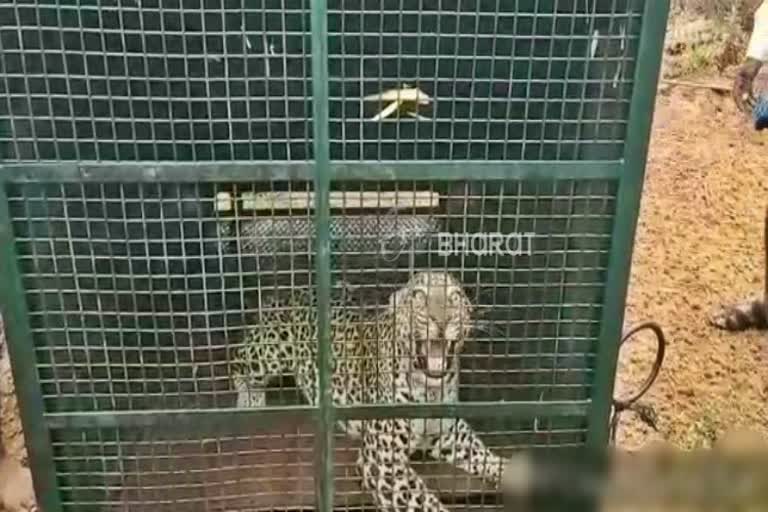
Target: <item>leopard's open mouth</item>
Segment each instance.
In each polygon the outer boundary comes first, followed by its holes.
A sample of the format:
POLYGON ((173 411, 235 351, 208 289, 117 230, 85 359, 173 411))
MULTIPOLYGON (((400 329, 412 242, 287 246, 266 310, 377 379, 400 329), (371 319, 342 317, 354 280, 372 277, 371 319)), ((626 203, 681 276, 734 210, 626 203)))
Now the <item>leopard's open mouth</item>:
POLYGON ((441 371, 432 370, 428 368, 427 360, 426 356, 418 354, 415 358, 414 367, 418 370, 424 373, 427 377, 435 379, 440 379, 444 377, 450 373, 453 361, 451 357, 447 358, 445 369, 441 371))

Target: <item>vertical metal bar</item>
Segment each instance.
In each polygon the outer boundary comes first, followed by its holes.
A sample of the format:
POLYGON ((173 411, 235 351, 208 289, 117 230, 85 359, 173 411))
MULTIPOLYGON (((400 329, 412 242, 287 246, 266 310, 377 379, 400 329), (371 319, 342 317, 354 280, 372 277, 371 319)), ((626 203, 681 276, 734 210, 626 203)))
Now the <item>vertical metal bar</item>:
POLYGON ((315 164, 315 215, 316 229, 315 260, 317 295, 318 341, 318 378, 319 434, 316 441, 316 474, 315 482, 318 511, 331 512, 333 508, 334 488, 333 490, 334 410, 330 388, 331 354, 329 322, 331 277, 330 270, 329 192, 330 184, 329 117, 327 0, 314 0, 311 5, 311 38, 313 109, 313 144, 315 164))
POLYGON ((645 2, 639 46, 637 53, 638 63, 635 72, 624 156, 625 168, 618 190, 616 205, 616 218, 613 229, 609 268, 607 278, 593 397, 589 415, 589 430, 587 436, 587 445, 591 448, 601 448, 607 444, 609 432, 609 417, 626 299, 637 218, 641 197, 652 121, 664 39, 669 9, 669 0, 664 0, 657 2, 645 2))
POLYGON ((36 360, 25 297, 18 267, 8 201, 4 185, 0 185, 0 280, 3 284, 0 288, 0 304, 2 308, 14 381, 34 486, 39 506, 46 512, 61 512, 62 508, 57 486, 53 452, 48 429, 44 417, 44 404, 36 370, 36 360))

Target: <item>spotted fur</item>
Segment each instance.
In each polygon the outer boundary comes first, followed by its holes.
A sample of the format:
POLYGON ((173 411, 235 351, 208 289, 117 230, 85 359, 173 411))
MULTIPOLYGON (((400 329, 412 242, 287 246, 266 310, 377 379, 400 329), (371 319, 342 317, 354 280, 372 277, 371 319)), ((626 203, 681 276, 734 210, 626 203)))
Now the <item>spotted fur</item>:
MULTIPOLYGON (((331 306, 331 332, 333 365, 332 394, 336 405, 456 402, 458 398, 459 354, 473 325, 473 307, 460 285, 450 274, 437 272, 417 273, 405 286, 391 295, 387 305, 374 315, 363 315, 336 303, 331 306)), ((409 462, 412 454, 418 449, 498 486, 501 476, 502 460, 488 449, 466 421, 459 419, 404 419, 398 418, 348 422, 339 426, 348 434, 361 442, 358 463, 363 487, 370 492, 379 510, 414 511, 447 511, 445 507, 409 462)), ((292 373, 310 405, 317 403, 317 341, 315 301, 313 295, 303 294, 290 302, 285 309, 272 309, 251 329, 237 358, 234 381, 240 407, 264 406, 264 389, 271 378, 282 373, 292 373)))

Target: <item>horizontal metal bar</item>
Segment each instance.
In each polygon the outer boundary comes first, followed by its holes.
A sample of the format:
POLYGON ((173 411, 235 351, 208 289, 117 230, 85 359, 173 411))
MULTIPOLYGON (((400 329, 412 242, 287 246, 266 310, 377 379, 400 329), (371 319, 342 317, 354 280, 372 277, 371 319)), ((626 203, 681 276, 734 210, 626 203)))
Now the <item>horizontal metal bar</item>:
POLYGON ((451 180, 498 180, 515 179, 528 180, 559 179, 594 179, 619 178, 622 166, 620 161, 576 161, 572 162, 554 161, 516 161, 502 162, 492 161, 486 162, 464 161, 435 161, 414 163, 406 162, 380 162, 372 163, 364 162, 356 163, 350 162, 332 164, 333 179, 340 180, 451 180))
MULTIPOLYGON (((226 431, 232 427, 252 425, 255 419, 262 425, 290 419, 302 420, 315 417, 319 411, 313 407, 296 406, 292 407, 269 407, 254 409, 220 409, 157 411, 152 410, 144 411, 93 412, 75 413, 46 413, 46 421, 50 429, 95 428, 115 428, 119 427, 140 428, 152 427, 156 428, 199 429, 226 431)), ((500 418, 523 419, 574 416, 585 416, 590 401, 556 402, 480 402, 449 404, 420 404, 370 405, 339 407, 334 410, 337 420, 400 418, 443 418, 495 416, 500 418)))
MULTIPOLYGON (((161 182, 204 182, 285 180, 308 181, 313 180, 314 167, 312 162, 281 162, 257 163, 249 162, 213 163, 185 162, 173 163, 103 163, 99 164, 68 162, 45 164, 35 163, 0 165, 0 182, 161 182)), ((618 178, 623 168, 623 161, 490 161, 486 162, 468 161, 388 162, 347 162, 331 164, 331 176, 333 180, 416 180, 425 181, 436 180, 575 179, 605 179, 618 178)))
POLYGON ((129 428, 172 428, 182 430, 213 430, 224 432, 233 427, 251 425, 256 418, 260 425, 268 426, 273 423, 294 419, 300 421, 314 418, 317 413, 315 408, 304 406, 288 406, 284 407, 269 407, 254 409, 184 409, 160 411, 154 410, 69 413, 49 413, 44 416, 50 429, 129 428))
MULTIPOLYGON (((440 198, 438 193, 427 191, 354 191, 346 192, 342 191, 329 193, 328 201, 330 209, 343 209, 347 210, 376 208, 382 209, 437 208, 440 203, 440 198)), ((309 209, 315 209, 316 199, 314 192, 292 191, 294 192, 269 192, 256 194, 249 192, 243 192, 239 198, 226 197, 228 208, 216 208, 220 211, 233 209, 230 203, 236 199, 240 201, 242 210, 256 210, 263 211, 309 209)))
POLYGON ((521 419, 530 419, 538 417, 556 417, 585 415, 590 401, 548 402, 480 402, 445 404, 425 404, 421 403, 388 405, 372 405, 337 407, 336 416, 341 419, 425 418, 438 418, 477 417, 492 416, 500 418, 521 419))

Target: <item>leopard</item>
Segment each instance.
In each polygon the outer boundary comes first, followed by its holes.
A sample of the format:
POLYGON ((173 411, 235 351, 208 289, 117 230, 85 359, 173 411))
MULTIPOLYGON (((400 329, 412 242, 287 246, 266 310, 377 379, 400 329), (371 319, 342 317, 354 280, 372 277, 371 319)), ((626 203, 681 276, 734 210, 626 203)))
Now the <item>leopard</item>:
MULTIPOLYGON (((330 304, 331 378, 331 397, 334 405, 456 403, 459 398, 459 357, 474 325, 475 308, 457 278, 448 272, 424 271, 413 273, 407 283, 390 294, 384 306, 369 314, 346 306, 341 300, 330 304)), ((378 510, 447 512, 436 491, 430 488, 411 463, 412 455, 419 451, 479 478, 498 489, 503 480, 503 470, 506 460, 490 449, 466 420, 459 418, 376 418, 336 423, 345 434, 359 441, 357 468, 362 488, 370 494, 378 510)), ((238 407, 262 407, 266 405, 265 390, 268 382, 281 374, 290 374, 311 406, 318 405, 318 375, 317 296, 313 291, 294 293, 285 304, 274 303, 247 332, 233 375, 238 407)))

